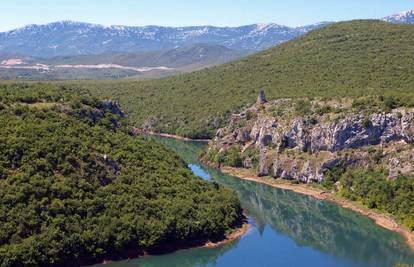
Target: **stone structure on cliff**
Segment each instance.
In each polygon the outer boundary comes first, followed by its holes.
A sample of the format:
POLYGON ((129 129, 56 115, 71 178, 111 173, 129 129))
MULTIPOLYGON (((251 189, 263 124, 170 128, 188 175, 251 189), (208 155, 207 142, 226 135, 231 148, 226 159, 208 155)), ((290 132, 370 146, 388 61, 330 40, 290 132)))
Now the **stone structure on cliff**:
POLYGON ((265 95, 264 90, 260 90, 257 100, 257 104, 261 105, 267 102, 265 95))

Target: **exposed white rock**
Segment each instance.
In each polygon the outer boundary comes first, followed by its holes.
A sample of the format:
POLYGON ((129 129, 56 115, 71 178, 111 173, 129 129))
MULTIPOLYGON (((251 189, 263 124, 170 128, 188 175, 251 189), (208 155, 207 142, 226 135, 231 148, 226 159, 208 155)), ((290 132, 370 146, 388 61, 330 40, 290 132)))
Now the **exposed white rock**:
MULTIPOLYGON (((218 130, 212 145, 222 151, 235 145, 241 148, 242 155, 247 149, 255 149, 258 162, 257 175, 280 177, 287 179, 295 179, 306 182, 323 180, 325 172, 335 167, 354 165, 364 165, 369 164, 369 157, 368 152, 360 149, 375 146, 379 149, 383 146, 390 144, 399 144, 406 148, 414 144, 414 109, 396 109, 387 113, 376 113, 366 116, 361 113, 348 113, 344 118, 332 120, 327 119, 320 122, 316 122, 308 116, 300 117, 277 117, 270 115, 268 111, 279 105, 289 106, 285 100, 272 101, 265 105, 266 111, 262 111, 255 106, 232 116, 228 126, 218 130), (293 151, 299 156, 294 157, 289 153, 284 152, 288 150, 293 151), (245 115, 250 112, 256 114, 250 119, 245 115), (273 152, 273 161, 269 166, 269 156, 273 152), (347 151, 343 156, 340 151, 347 151)), ((389 162, 384 164, 390 168, 390 178, 394 178, 400 174, 411 174, 414 170, 414 153, 407 152, 405 156, 399 157, 400 153, 395 156, 390 152, 389 162)), ((244 161, 244 167, 249 168, 253 167, 252 158, 247 157, 244 161)))

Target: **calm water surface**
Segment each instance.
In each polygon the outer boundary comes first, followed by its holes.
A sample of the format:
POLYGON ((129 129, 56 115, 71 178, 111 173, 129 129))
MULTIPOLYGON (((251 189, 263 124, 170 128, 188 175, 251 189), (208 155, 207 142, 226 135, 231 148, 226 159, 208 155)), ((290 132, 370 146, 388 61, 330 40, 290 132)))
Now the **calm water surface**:
POLYGON ((369 219, 349 210, 340 207, 334 204, 314 199, 310 197, 229 176, 217 170, 203 166, 196 160, 205 145, 201 143, 182 141, 164 138, 155 138, 160 142, 179 153, 196 175, 207 180, 211 180, 233 189, 239 193, 243 207, 252 225, 252 230, 238 241, 219 248, 200 248, 184 250, 169 254, 158 256, 150 256, 139 259, 116 262, 104 266, 109 267, 133 266, 148 267, 194 267, 202 266, 231 267, 274 266, 341 267, 386 267, 393 266, 397 263, 407 263, 414 264, 414 254, 409 249, 401 236, 378 226, 369 219))

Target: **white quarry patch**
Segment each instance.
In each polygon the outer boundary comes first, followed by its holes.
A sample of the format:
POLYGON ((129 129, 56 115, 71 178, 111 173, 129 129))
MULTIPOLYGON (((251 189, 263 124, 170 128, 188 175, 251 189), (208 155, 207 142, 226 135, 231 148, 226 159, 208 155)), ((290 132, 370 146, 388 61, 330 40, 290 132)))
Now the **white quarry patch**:
POLYGON ((35 65, 0 65, 0 69, 28 69, 42 71, 46 71, 50 70, 49 66, 42 64, 37 64, 35 65))
POLYGON ((40 68, 49 69, 49 66, 44 64, 37 63, 36 66, 40 68))
POLYGON ((15 58, 10 58, 12 59, 7 59, 2 61, 0 64, 0 68, 7 69, 24 69, 43 70, 48 70, 50 69, 48 65, 36 63, 35 65, 28 65, 23 59, 15 58))
POLYGON ((138 72, 146 72, 156 70, 171 70, 174 68, 164 67, 166 66, 152 67, 135 67, 125 66, 114 64, 106 64, 86 65, 71 65, 68 64, 64 65, 57 65, 54 67, 59 68, 66 68, 87 69, 108 69, 112 68, 116 69, 131 70, 138 72))
POLYGON ((20 65, 24 64, 24 61, 23 60, 18 58, 13 58, 15 59, 7 59, 2 61, 1 64, 2 65, 11 66, 16 65, 20 65))

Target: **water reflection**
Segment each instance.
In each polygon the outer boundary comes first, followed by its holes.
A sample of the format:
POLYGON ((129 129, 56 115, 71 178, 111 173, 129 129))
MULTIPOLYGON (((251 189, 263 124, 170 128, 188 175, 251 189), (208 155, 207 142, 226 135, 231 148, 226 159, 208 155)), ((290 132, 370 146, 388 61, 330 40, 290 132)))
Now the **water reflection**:
POLYGON ((243 206, 249 216, 253 218, 260 232, 267 225, 276 231, 290 237, 300 246, 311 247, 320 251, 340 258, 349 259, 356 263, 360 263, 366 266, 392 266, 397 262, 413 262, 413 256, 405 244, 402 237, 376 225, 368 218, 362 216, 350 210, 344 209, 334 204, 318 200, 311 197, 300 195, 289 191, 276 189, 260 184, 225 176, 215 170, 208 170, 214 180, 235 189, 240 194, 243 206))
POLYGON ((211 264, 214 266, 217 261, 217 259, 233 248, 236 244, 234 243, 218 248, 209 249, 205 248, 199 248, 179 251, 174 253, 169 254, 160 256, 154 256, 146 257, 141 259, 131 260, 96 266, 105 267, 111 266, 112 267, 129 267, 133 266, 138 267, 188 267, 203 266, 207 266, 211 264))
POLYGON ((402 237, 376 225, 369 219, 337 205, 287 191, 272 188, 268 186, 225 175, 218 170, 198 165, 197 159, 205 144, 199 143, 178 141, 173 139, 156 139, 177 152, 178 152, 196 174, 205 179, 211 179, 218 183, 234 189, 239 193, 243 207, 255 225, 250 234, 237 242, 220 248, 210 249, 192 249, 161 256, 153 256, 131 261, 114 263, 110 266, 142 266, 146 267, 171 266, 274 266, 350 266, 354 267, 377 266, 393 266, 397 263, 414 263, 414 255, 405 244, 402 237))

